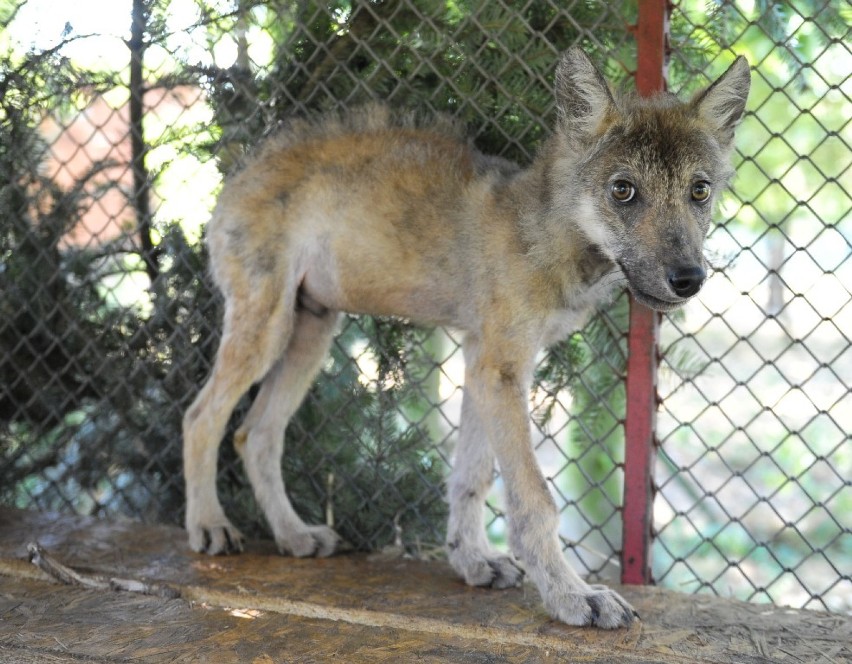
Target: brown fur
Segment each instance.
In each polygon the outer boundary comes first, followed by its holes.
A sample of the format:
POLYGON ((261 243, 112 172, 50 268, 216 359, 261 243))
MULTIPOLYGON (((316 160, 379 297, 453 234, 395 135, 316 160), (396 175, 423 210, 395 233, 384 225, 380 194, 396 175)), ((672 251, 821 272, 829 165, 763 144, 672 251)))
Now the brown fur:
POLYGON ((187 497, 186 524, 193 550, 217 553, 240 550, 241 536, 225 517, 215 491, 216 452, 228 418, 239 397, 256 381, 261 389, 235 439, 246 470, 281 551, 298 556, 332 554, 338 538, 328 527, 304 525, 287 500, 280 469, 284 430, 323 361, 340 311, 401 316, 422 323, 448 325, 465 331, 466 372, 460 436, 448 489, 450 512, 447 543, 450 562, 468 583, 502 588, 518 584, 526 570, 553 616, 571 624, 611 628, 630 624, 635 612, 619 595, 602 586, 587 586, 565 562, 556 533, 557 513, 533 454, 528 421, 528 393, 536 351, 576 328, 615 285, 625 282, 639 300, 662 311, 677 307, 698 291, 704 278, 703 240, 709 227, 713 199, 696 201, 704 182, 716 193, 731 175, 727 157, 748 90, 748 67, 741 58, 707 91, 685 104, 666 94, 650 100, 614 96, 586 55, 574 48, 559 63, 556 86, 559 124, 533 164, 526 170, 478 152, 450 120, 395 116, 381 105, 347 116, 295 123, 268 141, 225 186, 207 231, 212 269, 226 302, 223 335, 213 372, 184 419, 184 455, 187 497), (485 538, 483 508, 496 458, 505 479, 513 556, 493 551, 485 538), (618 202, 617 192, 635 192, 629 201, 618 202))

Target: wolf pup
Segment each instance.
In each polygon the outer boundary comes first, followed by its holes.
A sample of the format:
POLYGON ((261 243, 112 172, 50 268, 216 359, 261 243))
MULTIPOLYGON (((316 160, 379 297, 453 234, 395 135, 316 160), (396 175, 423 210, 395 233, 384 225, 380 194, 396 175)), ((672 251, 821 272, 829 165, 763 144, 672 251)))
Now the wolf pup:
POLYGON ((734 130, 743 113, 750 83, 748 63, 740 57, 717 81, 685 103, 666 93, 647 99, 614 93, 587 56, 576 47, 562 56, 554 81, 559 122, 538 156, 526 170, 478 152, 449 119, 420 120, 396 116, 378 105, 349 116, 294 123, 266 142, 225 185, 207 230, 212 273, 225 298, 223 334, 211 375, 183 420, 187 527, 191 549, 212 554, 240 551, 243 537, 225 516, 216 492, 217 449, 234 406, 252 384, 260 382, 259 391, 234 441, 281 553, 297 556, 329 556, 339 539, 329 527, 304 524, 287 498, 281 472, 285 428, 322 365, 341 312, 399 316, 430 325, 449 326, 464 331, 465 383, 459 439, 448 487, 449 515, 447 546, 450 563, 469 585, 505 588, 518 585, 525 573, 532 577, 551 616, 569 624, 615 628, 631 624, 636 613, 622 597, 604 586, 586 584, 565 561, 557 535, 557 511, 533 452, 527 400, 537 352, 583 324, 590 312, 615 286, 625 283, 638 301, 658 311, 671 311, 699 292, 707 274, 702 249, 715 199, 733 173, 729 163, 734 130), (505 481, 512 556, 491 549, 484 528, 484 504, 496 459, 505 481))

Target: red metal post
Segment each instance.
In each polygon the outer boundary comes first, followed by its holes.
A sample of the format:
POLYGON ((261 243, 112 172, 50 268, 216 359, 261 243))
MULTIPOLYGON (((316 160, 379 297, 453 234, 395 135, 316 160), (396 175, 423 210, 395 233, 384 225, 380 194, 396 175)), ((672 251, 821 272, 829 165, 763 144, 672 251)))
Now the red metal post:
MULTIPOLYGON (((653 508, 652 475, 655 444, 655 422, 658 403, 656 384, 658 357, 657 345, 659 322, 659 315, 631 298, 630 309, 626 387, 625 439, 625 477, 622 521, 623 529, 622 552, 622 583, 643 585, 651 582, 651 541, 653 508)), ((646 96, 665 90, 665 75, 669 9, 667 0, 640 0, 638 20, 635 30, 637 45, 636 87, 640 95, 646 96)))

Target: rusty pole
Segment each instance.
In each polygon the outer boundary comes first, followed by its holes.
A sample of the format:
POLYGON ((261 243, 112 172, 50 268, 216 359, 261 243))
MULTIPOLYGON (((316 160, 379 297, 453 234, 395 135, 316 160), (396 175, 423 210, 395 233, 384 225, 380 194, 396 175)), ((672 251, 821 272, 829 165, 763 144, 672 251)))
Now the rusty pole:
MULTIPOLYGON (((631 299, 629 323, 626 386, 624 493, 622 521, 623 528, 622 551, 622 583, 643 585, 651 582, 651 546, 653 507, 652 469, 655 452, 655 423, 658 400, 656 385, 658 359, 658 345, 659 314, 631 299)), ((665 75, 669 8, 667 0, 640 0, 635 36, 637 44, 636 88, 640 95, 648 96, 665 89, 665 75)))

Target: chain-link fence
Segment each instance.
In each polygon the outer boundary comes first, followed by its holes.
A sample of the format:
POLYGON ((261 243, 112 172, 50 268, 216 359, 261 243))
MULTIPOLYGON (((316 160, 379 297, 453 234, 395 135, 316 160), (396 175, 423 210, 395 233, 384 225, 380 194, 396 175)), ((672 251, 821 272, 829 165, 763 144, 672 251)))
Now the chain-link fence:
MULTIPOLYGON (((7 59, 0 78, 0 187, 0 501, 18 506, 181 522, 180 418, 208 372, 217 337, 221 304, 206 278, 202 231, 222 178, 249 147, 290 115, 345 109, 371 99, 450 113, 467 123, 480 149, 526 163, 553 121, 552 74, 559 51, 580 42, 618 84, 628 85, 635 68, 635 3, 406 0, 395 2, 256 0, 130 0, 108 4, 80 2, 61 11, 40 0, 0 2, 7 59)), ((753 62, 754 89, 738 141, 739 175, 711 236, 716 274, 694 304, 663 321, 653 577, 678 589, 845 610, 852 606, 852 489, 852 420, 850 166, 852 162, 850 12, 842 2, 764 5, 758 2, 680 3, 672 11, 670 87, 686 93, 715 78, 738 52, 753 62)), ((322 375, 288 430, 284 474, 295 506, 308 521, 330 521, 355 546, 373 549, 396 541, 424 555, 443 539, 443 481, 457 431, 463 361, 453 331, 416 329, 397 321, 349 317, 322 375)), ((592 575, 617 578, 620 551, 627 298, 624 294, 585 329, 543 355, 531 399, 539 458, 563 516, 561 536, 573 561, 592 575)), ((265 528, 231 445, 222 446, 219 493, 236 524, 265 528)), ((491 537, 504 538, 499 481, 492 500, 491 537)))
POLYGON ((726 2, 712 14, 683 2, 674 15, 673 68, 685 71, 683 88, 708 80, 723 66, 719 56, 698 67, 688 61, 690 48, 723 53, 728 49, 748 55, 754 71, 748 114, 738 131, 738 175, 710 240, 717 272, 700 298, 663 328, 665 348, 658 434, 655 577, 659 582, 693 590, 708 588, 752 599, 782 601, 792 605, 850 609, 852 558, 852 444, 852 128, 849 123, 852 97, 852 54, 849 41, 852 12, 847 3, 797 2, 765 6, 726 2))

